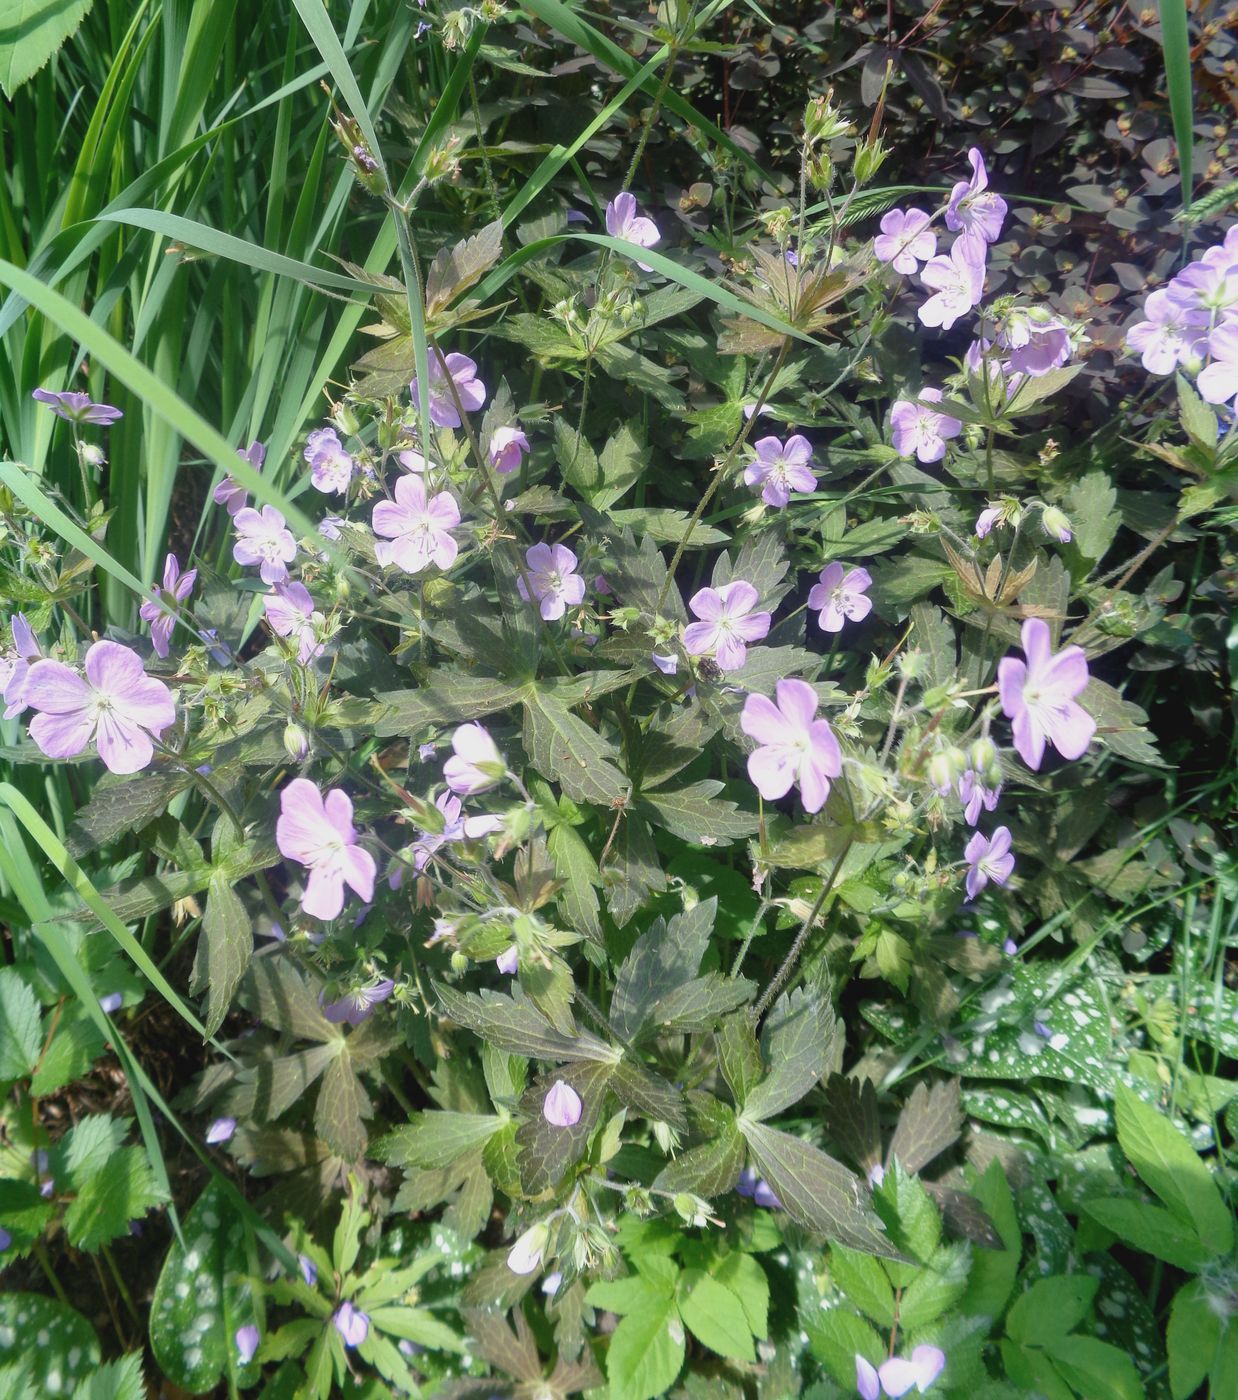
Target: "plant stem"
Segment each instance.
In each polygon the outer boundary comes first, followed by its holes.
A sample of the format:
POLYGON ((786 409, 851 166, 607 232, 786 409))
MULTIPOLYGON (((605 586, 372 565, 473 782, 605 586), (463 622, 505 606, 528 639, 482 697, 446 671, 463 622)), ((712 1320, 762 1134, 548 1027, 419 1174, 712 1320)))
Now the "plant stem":
POLYGON ((801 954, 810 932, 816 921, 850 850, 854 838, 849 838, 841 851, 812 908, 802 924, 786 957, 755 1008, 755 1016, 759 1021, 779 993, 793 970, 801 954))

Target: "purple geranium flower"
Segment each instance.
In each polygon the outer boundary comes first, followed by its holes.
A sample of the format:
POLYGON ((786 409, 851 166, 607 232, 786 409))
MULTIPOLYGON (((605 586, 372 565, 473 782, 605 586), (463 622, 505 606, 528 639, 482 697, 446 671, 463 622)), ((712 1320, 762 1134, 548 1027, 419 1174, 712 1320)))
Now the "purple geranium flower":
POLYGON ((998 665, 998 684, 1003 712, 1012 722, 1015 747, 1030 769, 1039 770, 1047 742, 1068 759, 1078 759, 1086 750, 1096 729, 1096 722, 1075 700, 1088 683, 1088 665, 1082 648, 1070 645, 1054 656, 1052 652, 1049 627, 1042 618, 1026 619, 1021 630, 1026 662, 1010 656, 1003 658, 998 665))
POLYGON ((415 475, 401 476, 394 488, 395 501, 381 501, 375 505, 372 521, 375 534, 384 537, 376 545, 375 553, 379 564, 385 566, 394 563, 405 572, 413 574, 423 571, 433 564, 446 571, 458 556, 458 546, 450 531, 460 523, 461 517, 457 503, 450 493, 445 491, 428 498, 423 478, 415 475))
POLYGON ((539 1222, 524 1232, 514 1243, 507 1256, 507 1266, 514 1274, 525 1275, 533 1273, 540 1266, 549 1238, 549 1229, 545 1224, 539 1222))
POLYGON ((521 598, 529 602, 530 592, 540 605, 540 614, 544 621, 561 620, 568 606, 576 606, 583 602, 586 586, 583 576, 575 572, 578 561, 574 552, 560 544, 550 545, 542 541, 526 551, 527 584, 524 576, 517 576, 517 588, 521 598))
POLYGON ((930 216, 919 209, 913 208, 905 211, 897 209, 890 210, 882 218, 880 224, 882 232, 874 239, 874 253, 879 261, 890 263, 895 271, 904 274, 914 274, 920 263, 933 258, 936 252, 936 236, 930 228, 930 216))
POLYGON ((583 1106, 579 1094, 565 1081, 560 1079, 555 1082, 545 1096, 543 1103, 543 1115, 548 1122, 557 1127, 562 1128, 572 1127, 579 1123, 582 1115, 583 1106))
POLYGON ((1000 886, 1005 885, 1014 867, 1015 861, 1011 851, 1012 838, 1008 827, 998 826, 990 839, 986 838, 978 831, 974 832, 965 847, 964 856, 969 866, 965 883, 968 901, 974 900, 981 891, 991 882, 1000 886))
POLYGON ((307 1287, 313 1288, 317 1284, 318 1272, 315 1262, 307 1255, 300 1252, 297 1257, 298 1264, 301 1275, 307 1287))
POLYGON ((957 781, 956 790, 960 801, 964 807, 965 820, 973 827, 977 824, 982 810, 990 812, 995 811, 1003 786, 999 783, 993 787, 985 786, 980 777, 973 769, 967 769, 957 781))
POLYGON ((972 147, 967 154, 973 172, 969 180, 956 183, 951 192, 945 214, 945 221, 948 228, 959 233, 976 248, 982 258, 985 246, 998 240, 1007 212, 1007 204, 1000 196, 988 189, 987 171, 980 149, 972 147))
POLYGON ((878 1372, 885 1394, 895 1400, 907 1393, 914 1386, 918 1392, 923 1393, 933 1384, 945 1366, 946 1358, 942 1350, 932 1345, 919 1345, 913 1350, 910 1358, 892 1357, 881 1365, 878 1372))
POLYGON ((209 1145, 219 1145, 230 1141, 235 1133, 238 1121, 232 1117, 221 1117, 210 1123, 205 1136, 205 1142, 209 1145))
MULTIPOLYGON (((216 487, 213 493, 214 503, 225 506, 229 515, 234 517, 246 506, 248 499, 247 491, 234 480, 231 475, 226 475, 216 487)), ((257 472, 261 472, 265 457, 265 448, 262 443, 255 441, 246 449, 237 449, 237 456, 246 461, 257 472)))
POLYGON ((478 723, 467 723, 457 727, 452 736, 453 757, 446 761, 443 772, 444 778, 453 792, 466 796, 475 795, 496 786, 506 771, 506 764, 487 730, 478 723))
POLYGON ((761 439, 754 445, 755 459, 749 462, 744 473, 744 482, 749 485, 762 484, 762 499, 770 506, 783 509, 788 503, 791 491, 808 492, 815 490, 818 481, 811 467, 811 444, 802 435, 796 434, 787 439, 785 446, 777 437, 769 436, 761 439))
POLYGON ((369 1333, 369 1317, 364 1312, 354 1308, 352 1302, 344 1301, 334 1314, 332 1322, 347 1348, 354 1348, 364 1343, 369 1333))
POLYGON ((422 871, 436 851, 446 844, 464 840, 474 840, 500 830, 503 824, 502 818, 492 814, 485 814, 474 817, 463 817, 460 798, 448 792, 439 795, 435 804, 443 818, 443 829, 437 833, 425 830, 411 848, 414 870, 422 871))
POLYGON ((819 574, 819 581, 810 591, 807 602, 809 609, 819 611, 818 622, 823 630, 833 633, 841 632, 846 620, 861 621, 872 611, 872 601, 865 595, 872 582, 869 572, 863 568, 854 568, 844 572, 842 564, 835 561, 826 566, 819 574))
POLYGON ((1207 314, 1198 308, 1184 307, 1172 298, 1167 288, 1158 288, 1149 295, 1144 305, 1144 320, 1133 325, 1126 333, 1125 342, 1129 349, 1139 353, 1143 366, 1149 373, 1164 375, 1172 373, 1179 365, 1202 358, 1206 348, 1207 314))
MULTIPOLYGON (((429 361, 429 416, 432 423, 440 427, 457 428, 463 423, 459 412, 461 407, 467 412, 477 411, 484 406, 486 394, 485 384, 477 378, 477 365, 471 358, 459 353, 449 353, 445 359, 436 351, 431 353, 429 361)), ((409 387, 414 406, 419 406, 418 380, 414 379, 409 387)))
POLYGON ((1000 507, 988 507, 979 514, 974 528, 974 532, 978 538, 986 538, 996 524, 1003 523, 1004 509, 1000 507))
POLYGON ((863 1400, 879 1400, 881 1392, 880 1378, 877 1369, 864 1357, 857 1352, 854 1357, 856 1374, 856 1388, 863 1400))
POLYGON ((917 310, 918 319, 926 326, 948 329, 961 317, 977 306, 982 297, 985 272, 983 262, 964 239, 957 239, 948 255, 937 255, 926 264, 920 273, 922 282, 934 292, 917 310))
POLYGON ((1175 276, 1167 287, 1170 297, 1184 309, 1204 311, 1212 323, 1238 312, 1238 251, 1229 251, 1227 242, 1211 248, 1200 258, 1175 276))
POLYGON ((683 636, 685 648, 693 657, 714 651, 718 667, 724 672, 741 668, 746 660, 747 644, 765 638, 770 630, 771 616, 769 612, 753 612, 760 595, 750 582, 736 580, 718 589, 702 588, 689 601, 690 610, 700 620, 686 626, 683 636))
POLYGON ((312 781, 297 777, 281 789, 281 813, 276 825, 276 842, 281 855, 306 865, 310 872, 301 906, 305 912, 323 919, 337 918, 343 907, 345 883, 367 903, 373 900, 376 867, 374 857, 359 844, 352 820, 352 802, 341 789, 330 790, 324 797, 312 781))
POLYGON ((504 474, 514 472, 520 467, 523 457, 531 448, 526 434, 520 428, 509 426, 500 426, 494 430, 491 436, 488 449, 488 456, 491 464, 497 473, 504 474))
POLYGON ((325 1018, 335 1024, 345 1022, 355 1028, 371 1015, 374 1007, 388 999, 394 988, 394 982, 389 979, 375 981, 366 986, 352 989, 339 998, 330 1002, 324 1002, 320 992, 319 1003, 325 1018))
POLYGON ((495 961, 498 971, 509 976, 518 973, 518 948, 513 945, 496 957, 495 961))
POLYGON ((759 1179, 756 1184, 753 1193, 754 1204, 767 1209, 779 1210, 783 1209, 782 1203, 770 1186, 764 1179, 759 1179))
MULTIPOLYGON (((143 602, 139 610, 140 617, 151 625, 152 648, 161 659, 169 655, 171 638, 176 620, 174 614, 164 610, 158 601, 148 600, 143 602)), ((182 574, 177 557, 170 553, 166 556, 163 577, 162 598, 164 602, 174 605, 185 600, 192 591, 197 575, 197 570, 189 570, 182 574)), ((152 585, 152 591, 158 599, 161 595, 158 585, 152 585)))
MULTIPOLYGON (((1017 337, 1007 337, 1003 346, 1010 351, 1006 367, 1008 372, 1038 377, 1066 363, 1072 352, 1070 328, 1057 317, 1027 317, 1025 326, 1020 326, 1017 337)), ((1003 338, 999 337, 998 344, 1003 344, 1003 338)))
POLYGON ((817 696, 812 687, 800 679, 782 679, 776 685, 777 705, 763 695, 749 694, 740 717, 743 732, 757 741, 759 747, 747 757, 747 770, 751 780, 765 800, 775 800, 784 796, 798 782, 805 811, 817 813, 828 798, 831 780, 841 773, 841 752, 828 721, 816 718, 817 696))
POLYGON ((116 992, 105 995, 99 999, 99 1005, 100 1009, 109 1015, 120 1009, 123 1004, 123 997, 121 993, 116 992))
POLYGON ((311 431, 303 453, 305 461, 311 465, 311 482, 321 492, 342 494, 346 493, 355 469, 354 461, 344 448, 335 430, 329 426, 311 431))
POLYGON ((324 622, 322 614, 314 609, 313 600, 304 584, 295 581, 277 584, 272 592, 263 597, 264 611, 268 624, 277 635, 294 640, 298 647, 298 661, 306 666, 321 656, 325 648, 323 643, 318 640, 318 630, 324 622))
MULTIPOLYGON (((656 225, 650 218, 640 215, 635 197, 627 192, 622 192, 607 204, 605 215, 605 225, 609 235, 644 248, 653 248, 660 240, 660 233, 656 225)), ((638 262, 638 266, 646 272, 651 271, 649 265, 638 262)))
POLYGON ((238 537, 233 549, 234 560, 243 565, 259 565, 262 581, 271 585, 284 581, 288 576, 287 564, 295 558, 297 549, 295 540, 282 514, 271 505, 264 505, 260 511, 250 507, 241 508, 233 518, 238 537))
POLYGON ((1197 382, 1200 394, 1207 402, 1215 404, 1227 403, 1238 398, 1238 320, 1223 322, 1212 331, 1208 340, 1208 349, 1211 361, 1199 374, 1197 382))
POLYGON ((61 661, 38 659, 28 671, 23 694, 24 703, 38 712, 29 725, 31 736, 46 755, 60 760, 83 753, 93 739, 106 768, 115 773, 132 773, 147 767, 153 758, 152 738, 157 738, 175 722, 175 706, 170 689, 162 682, 146 675, 137 653, 113 641, 95 642, 86 653, 83 678, 61 661))
POLYGON ((242 1367, 247 1366, 253 1359, 257 1351, 260 1341, 260 1334, 257 1326, 250 1324, 236 1330, 234 1338, 239 1362, 242 1367))
POLYGON ((31 393, 34 399, 50 407, 56 415, 73 424, 109 425, 123 416, 122 412, 113 406, 93 402, 87 393, 66 391, 50 391, 39 387, 31 393))
POLYGON ((935 411, 927 405, 942 402, 942 390, 934 388, 921 389, 918 401, 897 400, 891 411, 891 427, 893 446, 901 456, 915 455, 923 464, 941 460, 945 454, 947 440, 958 436, 962 429, 962 422, 950 415, 935 411))
POLYGON ((13 647, 0 654, 0 694, 5 702, 4 718, 9 719, 21 714, 28 707, 25 692, 31 664, 41 658, 40 649, 28 620, 23 614, 17 613, 9 620, 13 647))

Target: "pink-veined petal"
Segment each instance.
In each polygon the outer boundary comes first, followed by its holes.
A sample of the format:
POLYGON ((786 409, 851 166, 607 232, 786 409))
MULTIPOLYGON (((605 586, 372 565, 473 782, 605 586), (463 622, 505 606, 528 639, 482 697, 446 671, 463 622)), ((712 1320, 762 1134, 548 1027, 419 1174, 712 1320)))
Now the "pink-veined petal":
POLYGON ((747 769, 749 777, 762 797, 767 800, 776 800, 785 796, 790 789, 796 777, 796 764, 794 752, 787 748, 770 745, 759 748, 748 756, 747 769))
POLYGON ((93 702, 92 688, 69 667, 58 661, 44 659, 35 662, 29 669, 24 695, 27 704, 34 709, 51 714, 70 716, 85 711, 93 702))
POLYGON ((693 614, 704 622, 716 622, 724 613, 724 600, 721 594, 712 588, 706 587, 698 590, 689 601, 689 607, 693 614))
POLYGON ((1076 702, 1070 701, 1054 711, 1050 736, 1055 747, 1064 758, 1074 760, 1083 756, 1096 732, 1096 721, 1076 702))
POLYGON ((817 694, 809 684, 799 679, 790 678, 778 681, 775 689, 778 707, 791 725, 802 731, 807 731, 815 719, 818 706, 817 694))
POLYGON ((153 758, 153 747, 150 736, 145 729, 115 710, 102 710, 97 717, 96 743, 100 758, 111 772, 125 774, 137 772, 147 767, 153 758))
POLYGON ((715 622, 703 621, 690 624, 684 629, 683 638, 685 648, 690 655, 701 655, 714 649, 718 645, 719 629, 715 622))
POLYGON ((343 907, 343 872, 337 863, 318 865, 311 869, 306 885, 301 907, 308 914, 326 920, 333 919, 339 915, 343 907))
POLYGON ((354 844, 347 847, 341 855, 342 877, 358 896, 367 904, 373 900, 376 871, 376 863, 372 854, 362 846, 354 844))
POLYGON ((30 722, 30 735, 44 754, 53 759, 63 759, 78 756, 88 747, 95 729, 94 717, 88 711, 48 712, 37 713, 30 722))
POLYGON ((784 745, 794 738, 794 731, 779 708, 767 697, 757 694, 750 694, 746 700, 741 714, 740 725, 744 733, 763 745, 784 745))
POLYGON ((1023 623, 1021 635, 1023 648, 1030 673, 1039 679, 1040 675, 1050 662, 1051 656, 1051 634, 1047 623, 1041 618, 1029 618, 1023 623))

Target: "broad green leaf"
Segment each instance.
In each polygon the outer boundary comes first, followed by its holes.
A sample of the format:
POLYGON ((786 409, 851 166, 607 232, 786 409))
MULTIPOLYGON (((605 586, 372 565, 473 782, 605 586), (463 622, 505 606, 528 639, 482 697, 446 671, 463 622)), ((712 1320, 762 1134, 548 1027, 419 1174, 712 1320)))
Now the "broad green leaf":
POLYGON ((1213 1255, 1212 1243, 1200 1240, 1194 1226, 1161 1207, 1130 1199, 1116 1197, 1085 1201, 1082 1209, 1088 1217, 1112 1232, 1126 1244, 1183 1269, 1194 1272, 1202 1269, 1213 1255))
POLYGON ((854 1174, 808 1142, 742 1116, 738 1121, 760 1175, 766 1180, 792 1219, 809 1230, 867 1253, 896 1258, 896 1246, 885 1234, 881 1222, 866 1204, 864 1186, 854 1174))
POLYGON ((345 1041, 327 1068, 319 1092, 314 1115, 315 1132, 345 1161, 358 1162, 366 1151, 367 1137, 363 1121, 372 1115, 372 1104, 351 1061, 345 1041))
POLYGON ((856 1383, 855 1356, 861 1355, 876 1367, 889 1355, 884 1343, 872 1325, 855 1313, 843 1307, 835 1307, 815 1314, 807 1326, 810 1348, 814 1356, 823 1363, 849 1396, 854 1391, 856 1383))
POLYGON ((517 993, 510 996, 498 992, 462 993, 439 983, 436 991, 445 1012, 452 1019, 502 1050, 527 1057, 552 1060, 591 1061, 612 1064, 619 1060, 621 1052, 599 1040, 587 1031, 580 1031, 574 1036, 565 1035, 553 1028, 533 1005, 517 993))
POLYGON ((959 1305, 961 1315, 983 1316, 997 1320, 1015 1284, 1022 1248, 1022 1237, 1010 1188, 1000 1161, 994 1160, 973 1185, 972 1191, 995 1226, 1003 1247, 999 1249, 983 1249, 974 1251, 967 1288, 959 1305))
POLYGON ((126 1147, 115 1153, 82 1181, 80 1172, 74 1177, 78 1193, 65 1214, 65 1229, 70 1241, 76 1248, 92 1251, 127 1233, 130 1220, 140 1220, 151 1209, 166 1199, 155 1180, 144 1150, 138 1147, 126 1147))
POLYGON ((841 1289, 851 1303, 874 1322, 883 1327, 889 1328, 895 1320, 895 1303, 893 1290, 886 1272, 875 1257, 849 1249, 842 1245, 836 1245, 829 1251, 829 1271, 834 1283, 841 1289))
POLYGON ((687 1120, 682 1095, 669 1081, 646 1067, 632 1056, 626 1056, 616 1066, 609 1086, 626 1106, 654 1122, 665 1122, 678 1132, 687 1131, 687 1120))
POLYGON ((524 743, 531 762, 544 777, 559 784, 567 795, 575 800, 609 806, 626 796, 629 784, 616 765, 617 750, 584 721, 537 685, 524 688, 522 697, 525 709, 524 743))
POLYGON ((222 1024, 252 955, 253 937, 250 918, 231 880, 217 872, 210 880, 191 980, 191 992, 206 992, 205 1024, 207 1036, 214 1035, 222 1024))
POLYGON ((156 1285, 150 1313, 150 1342, 156 1360, 167 1380, 195 1394, 213 1389, 222 1376, 235 1388, 255 1384, 261 1371, 256 1361, 241 1367, 234 1340, 237 1328, 258 1323, 250 1281, 257 1263, 247 1246, 246 1233, 219 1181, 211 1181, 204 1190, 184 1222, 184 1244, 173 1240, 156 1285))
POLYGON ((1155 739, 1146 726, 1147 714, 1140 706, 1126 699, 1113 687, 1093 675, 1079 701, 1097 723, 1097 741, 1113 752, 1133 762, 1161 768, 1166 766, 1155 746, 1155 739))
POLYGON ((661 711, 645 736, 639 755, 639 783, 643 793, 651 797, 651 791, 698 758, 719 727, 719 720, 697 701, 670 708, 669 717, 663 718, 661 711))
POLYGON ((922 1079, 916 1085, 903 1108, 888 1150, 888 1159, 898 1161, 907 1172, 917 1173, 958 1140, 963 1126, 958 1080, 940 1081, 929 1086, 922 1079))
POLYGON ((0 1177, 0 1226, 8 1232, 11 1242, 7 1247, 9 1259, 26 1253, 42 1235, 54 1213, 55 1207, 51 1202, 43 1198, 37 1186, 28 1181, 0 1177))
POLYGON ((684 1361, 685 1351, 683 1324, 679 1317, 673 1297, 651 1297, 647 1304, 623 1317, 611 1338, 606 1358, 610 1400, 654 1400, 667 1394, 673 1386, 684 1361))
POLYGON ((941 1218, 938 1209, 920 1182, 908 1174, 896 1163, 892 1163, 880 1184, 873 1192, 873 1203, 877 1213, 884 1222, 893 1245, 903 1253, 926 1264, 939 1246, 941 1231, 941 1218))
POLYGON ((0 0, 0 89, 8 100, 26 82, 45 65, 52 56, 77 30, 92 7, 93 0, 0 0))
POLYGON ((755 1351, 745 1312, 738 1298, 716 1278, 700 1269, 686 1269, 680 1277, 677 1298, 680 1316, 684 1324, 700 1342, 719 1355, 746 1362, 755 1361, 755 1351))
POLYGON ((722 1073, 739 1107, 743 1107, 754 1086, 760 1082, 764 1069, 760 1051, 755 1037, 751 1016, 736 1014, 725 1019, 718 1033, 717 1040, 722 1073))
POLYGON ((548 1189, 557 1187, 565 1174, 583 1156, 590 1135, 599 1120, 604 1105, 608 1082, 615 1071, 613 1063, 583 1062, 562 1069, 532 1082, 520 1102, 526 1118, 516 1133, 516 1142, 520 1152, 519 1165, 521 1179, 528 1195, 535 1196, 548 1189), (581 1118, 574 1126, 560 1127, 549 1122, 542 1111, 545 1098, 553 1083, 560 1079, 570 1085, 580 1097, 582 1106, 581 1118))
POLYGON ((111 1156, 120 1150, 127 1134, 128 1120, 117 1120, 106 1114, 92 1114, 83 1118, 67 1133, 58 1146, 63 1153, 64 1166, 77 1188, 104 1167, 111 1156))
POLYGON ((1186 1400, 1196 1392, 1208 1375, 1222 1335, 1222 1322, 1208 1302, 1202 1283, 1191 1281, 1182 1286, 1175 1295, 1170 1312, 1166 1334, 1170 1386, 1173 1400, 1186 1400))
POLYGON ((77 858, 129 831, 138 830, 165 811, 172 798, 193 785, 192 775, 180 771, 171 770, 147 772, 119 777, 108 773, 95 784, 89 800, 75 815, 66 844, 70 854, 77 858))
POLYGON ((492 1115, 431 1111, 417 1115, 409 1125, 396 1129, 375 1146, 375 1154, 395 1165, 428 1168, 445 1167, 459 1157, 483 1145, 504 1124, 505 1119, 492 1115))
POLYGON ((717 900, 709 899, 673 916, 668 927, 661 918, 656 919, 635 944, 617 973, 610 1008, 610 1021, 620 1035, 629 1040, 638 1035, 647 1022, 657 1001, 694 977, 706 949, 716 916, 717 900))
POLYGON ((875 1087, 870 1079, 831 1073, 825 1084, 827 1107, 826 1123, 831 1137, 845 1149, 846 1154, 866 1173, 882 1161, 882 1135, 875 1087))
POLYGON ((1089 1336, 1063 1335, 1050 1340, 1045 1349, 1059 1371, 1078 1394, 1092 1400, 1143 1400, 1145 1389, 1130 1357, 1118 1348, 1089 1336))
POLYGON ((735 1188, 744 1164, 745 1150, 744 1141, 732 1119, 729 1126, 711 1136, 702 1144, 679 1153, 658 1175, 654 1184, 658 1189, 674 1192, 687 1191, 712 1199, 724 1196, 735 1188))
POLYGON ((1098 1280, 1087 1273, 1045 1278, 1035 1282, 1012 1305, 1006 1319, 1006 1333, 1016 1343, 1043 1345, 1074 1330, 1085 1319, 1098 1287, 1098 1280))
POLYGON ((1233 1219, 1210 1172, 1191 1145, 1156 1109, 1145 1103, 1123 1084, 1117 1086, 1115 1112, 1119 1142, 1133 1168, 1180 1221, 1192 1224, 1201 1243, 1217 1255, 1229 1254, 1233 1241, 1233 1219))
POLYGON ((761 1034, 761 1052, 767 1067, 766 1077, 749 1092, 743 1106, 745 1118, 762 1120, 770 1118, 797 1103, 813 1088, 830 1066, 835 1051, 837 1028, 832 1007, 811 990, 799 989, 780 997, 766 1018, 761 1034))
POLYGON ((743 1310, 750 1331, 760 1340, 768 1335, 768 1316, 770 1297, 769 1277, 756 1258, 749 1254, 736 1251, 727 1255, 716 1267, 711 1266, 714 1276, 737 1297, 743 1310))
POLYGON ((948 1313, 953 1316, 956 1303, 967 1287, 971 1252, 966 1244, 942 1245, 903 1290, 899 1305, 899 1324, 910 1333, 917 1333, 948 1313))
POLYGON ((1019 1395, 1034 1395, 1049 1400, 1076 1400, 1075 1392, 1064 1380, 1046 1353, 1037 1347, 1023 1347, 1004 1338, 999 1345, 1007 1377, 1019 1388, 1019 1395))
POLYGON ((574 828, 565 822, 552 827, 547 836, 547 850, 554 863, 556 877, 564 883, 557 896, 558 905, 566 917, 568 927, 582 935, 592 943, 600 946, 602 941, 599 898, 596 892, 602 881, 596 860, 585 841, 574 828))
POLYGON ((386 707, 375 722, 375 733, 380 737, 419 735, 430 727, 476 720, 497 712, 509 710, 522 697, 524 686, 495 678, 473 675, 445 665, 437 669, 426 685, 410 690, 380 692, 377 698, 386 707))
POLYGON ((677 790, 661 789, 655 792, 641 794, 640 805, 650 819, 685 840, 709 845, 724 844, 753 835, 760 825, 756 813, 740 810, 734 801, 718 798, 726 785, 715 779, 706 779, 677 790))
POLYGON ((40 1009, 34 993, 18 971, 8 966, 0 966, 0 1081, 11 1081, 29 1075, 38 1060, 42 1043, 40 1009))
POLYGON ((1117 509, 1117 492, 1106 472, 1092 471, 1072 485, 1065 498, 1064 507, 1071 523, 1073 536, 1070 547, 1084 560, 1093 565, 1104 558, 1121 525, 1121 514, 1117 509))
POLYGON ((668 885, 648 825, 640 816, 630 810, 624 815, 610 858, 601 873, 609 911, 618 927, 625 926, 653 895, 664 893, 668 885))
POLYGON ((757 991, 757 984, 745 978, 730 978, 714 972, 688 982, 657 999, 650 1019, 657 1025, 680 1032, 703 1032, 712 1029, 721 1017, 748 1002, 757 991))
POLYGON ((342 1035, 340 1028, 327 1021, 317 1000, 318 986, 309 984, 292 959, 277 952, 252 961, 245 978, 241 994, 242 1003, 251 1010, 266 1024, 291 1037, 327 1043, 339 1040, 342 1035))
POLYGON ((35 1388, 31 1395, 76 1397, 82 1394, 84 1379, 100 1362, 100 1346, 93 1328, 87 1319, 71 1307, 43 1294, 12 1291, 0 1295, 0 1367, 18 1361, 24 1362, 35 1388))

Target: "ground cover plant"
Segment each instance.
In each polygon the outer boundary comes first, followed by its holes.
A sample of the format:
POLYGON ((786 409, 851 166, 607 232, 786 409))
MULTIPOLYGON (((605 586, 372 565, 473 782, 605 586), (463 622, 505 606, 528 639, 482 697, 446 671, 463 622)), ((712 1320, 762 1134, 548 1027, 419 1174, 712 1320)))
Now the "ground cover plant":
POLYGON ((1 31, 0 588, 4 595, 0 801, 0 1395, 563 1396, 1225 1397, 1238 1391, 1234 919, 1233 535, 1238 459, 1238 227, 1232 171, 1234 19, 1221 8, 906 4, 861 8, 700 6, 200 4, 17 6, 1 31))

